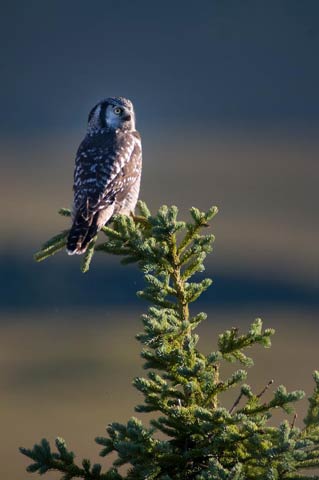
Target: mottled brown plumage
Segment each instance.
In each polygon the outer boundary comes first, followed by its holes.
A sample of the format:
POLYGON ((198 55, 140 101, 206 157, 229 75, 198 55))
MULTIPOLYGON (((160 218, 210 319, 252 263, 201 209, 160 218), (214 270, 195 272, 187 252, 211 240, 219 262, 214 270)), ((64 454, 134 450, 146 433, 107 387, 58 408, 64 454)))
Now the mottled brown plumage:
POLYGON ((95 106, 90 113, 87 133, 78 150, 76 157, 74 177, 74 192, 73 223, 67 240, 67 253, 72 254, 81 254, 85 252, 90 242, 104 225, 117 213, 128 215, 134 211, 139 193, 142 163, 141 137, 135 129, 135 116, 132 103, 128 100, 121 97, 107 98, 95 106))

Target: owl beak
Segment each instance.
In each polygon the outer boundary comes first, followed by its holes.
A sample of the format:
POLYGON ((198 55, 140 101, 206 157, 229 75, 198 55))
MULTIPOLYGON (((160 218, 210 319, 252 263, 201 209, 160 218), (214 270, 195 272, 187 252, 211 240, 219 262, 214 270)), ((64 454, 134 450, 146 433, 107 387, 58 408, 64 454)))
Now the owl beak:
POLYGON ((131 120, 131 116, 132 115, 128 114, 124 116, 124 120, 126 121, 130 121, 131 120))

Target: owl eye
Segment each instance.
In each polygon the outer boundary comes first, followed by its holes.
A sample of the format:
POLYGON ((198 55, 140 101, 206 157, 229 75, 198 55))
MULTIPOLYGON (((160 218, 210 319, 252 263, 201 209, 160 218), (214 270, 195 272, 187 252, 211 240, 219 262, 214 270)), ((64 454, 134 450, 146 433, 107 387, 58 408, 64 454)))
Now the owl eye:
POLYGON ((122 109, 119 107, 115 107, 114 106, 113 111, 116 115, 120 115, 122 113, 122 109))

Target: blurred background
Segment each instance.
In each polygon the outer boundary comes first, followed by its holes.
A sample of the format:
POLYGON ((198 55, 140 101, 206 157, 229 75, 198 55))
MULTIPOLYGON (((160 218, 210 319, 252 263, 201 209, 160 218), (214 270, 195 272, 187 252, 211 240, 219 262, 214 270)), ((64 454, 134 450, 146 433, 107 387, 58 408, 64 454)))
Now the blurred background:
MULTIPOLYGON (((85 133, 88 112, 97 101, 109 95, 128 96, 134 103, 145 152, 141 196, 154 211, 162 204, 176 204, 184 216, 192 205, 205 209, 214 204, 221 209, 212 226, 216 238, 215 249, 207 264, 207 272, 215 281, 198 306, 210 315, 200 330, 202 348, 208 352, 216 347, 216 334, 234 325, 244 330, 257 315, 277 330, 272 351, 254 350, 256 363, 248 379, 258 391, 272 378, 292 389, 312 390, 311 372, 319 367, 318 340, 319 329, 318 222, 319 31, 318 26, 319 5, 316 0, 225 1, 215 0, 162 2, 106 0, 55 2, 1 0, 0 57, 1 68, 0 91, 1 191, 2 195, 0 251, 1 375, 0 409, 6 440, 1 450, 7 461, 0 462, 1 478, 22 479, 27 461, 16 452, 19 445, 30 446, 44 436, 51 440, 60 434, 79 455, 97 459, 99 450, 92 440, 112 421, 126 421, 140 399, 131 386, 132 377, 142 372, 138 345, 133 336, 141 329, 139 316, 148 306, 134 296, 144 283, 136 267, 120 267, 118 259, 96 254, 89 274, 80 274, 79 259, 61 254, 37 265, 31 257, 43 242, 67 225, 68 220, 57 215, 58 208, 71 206, 73 165, 76 150, 85 133)), ((299 403, 297 424, 301 425, 307 401, 299 403)))

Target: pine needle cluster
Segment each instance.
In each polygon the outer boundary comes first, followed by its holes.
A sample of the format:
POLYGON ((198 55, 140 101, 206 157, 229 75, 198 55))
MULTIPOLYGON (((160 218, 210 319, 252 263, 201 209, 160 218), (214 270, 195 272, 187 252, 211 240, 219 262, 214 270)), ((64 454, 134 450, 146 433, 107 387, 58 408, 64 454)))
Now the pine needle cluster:
MULTIPOLYGON (((52 469, 61 473, 61 480, 80 478, 87 480, 281 480, 319 479, 319 476, 306 472, 319 466, 319 372, 314 372, 315 390, 309 401, 309 409, 302 429, 295 427, 295 421, 284 420, 277 428, 269 424, 274 409, 281 409, 290 416, 295 403, 305 395, 302 391, 287 392, 283 385, 273 391, 271 401, 263 401, 263 393, 272 386, 272 381, 258 394, 245 382, 247 375, 246 368, 254 363, 247 355, 247 349, 256 344, 269 348, 273 329, 263 329, 261 319, 254 321, 247 333, 241 334, 234 328, 219 335, 217 350, 205 355, 198 350, 196 328, 206 317, 205 313, 191 314, 190 306, 212 283, 210 279, 193 280, 195 274, 204 270, 203 262, 212 249, 214 236, 204 231, 218 210, 214 207, 204 213, 192 207, 190 222, 178 221, 176 207, 161 207, 156 215, 152 216, 145 203, 139 202, 139 215, 134 217, 116 216, 112 227, 106 226, 102 230, 107 239, 99 245, 93 240, 83 259, 82 270, 87 272, 95 250, 121 256, 123 264, 136 263, 144 274, 146 287, 137 294, 151 303, 148 311, 142 318, 144 330, 136 336, 143 347, 141 354, 144 363, 145 377, 136 377, 133 383, 143 396, 143 402, 135 407, 136 412, 150 414, 151 420, 147 426, 134 416, 125 424, 113 423, 107 427, 107 436, 98 437, 95 442, 102 447, 100 454, 103 458, 115 451, 117 456, 111 468, 104 470, 100 464, 92 465, 88 458, 77 464, 73 451, 69 451, 63 439, 56 439, 56 449, 52 451, 49 442, 45 439, 31 449, 21 448, 21 452, 32 460, 26 471, 43 474, 52 469), (221 393, 235 388, 233 406, 229 409, 222 405, 221 393), (227 379, 221 376, 221 367, 225 362, 237 363, 239 367, 227 379)), ((35 258, 40 261, 64 249, 68 231, 66 230, 45 244, 35 258)), ((64 208, 60 213, 67 216, 71 213, 64 208)))

